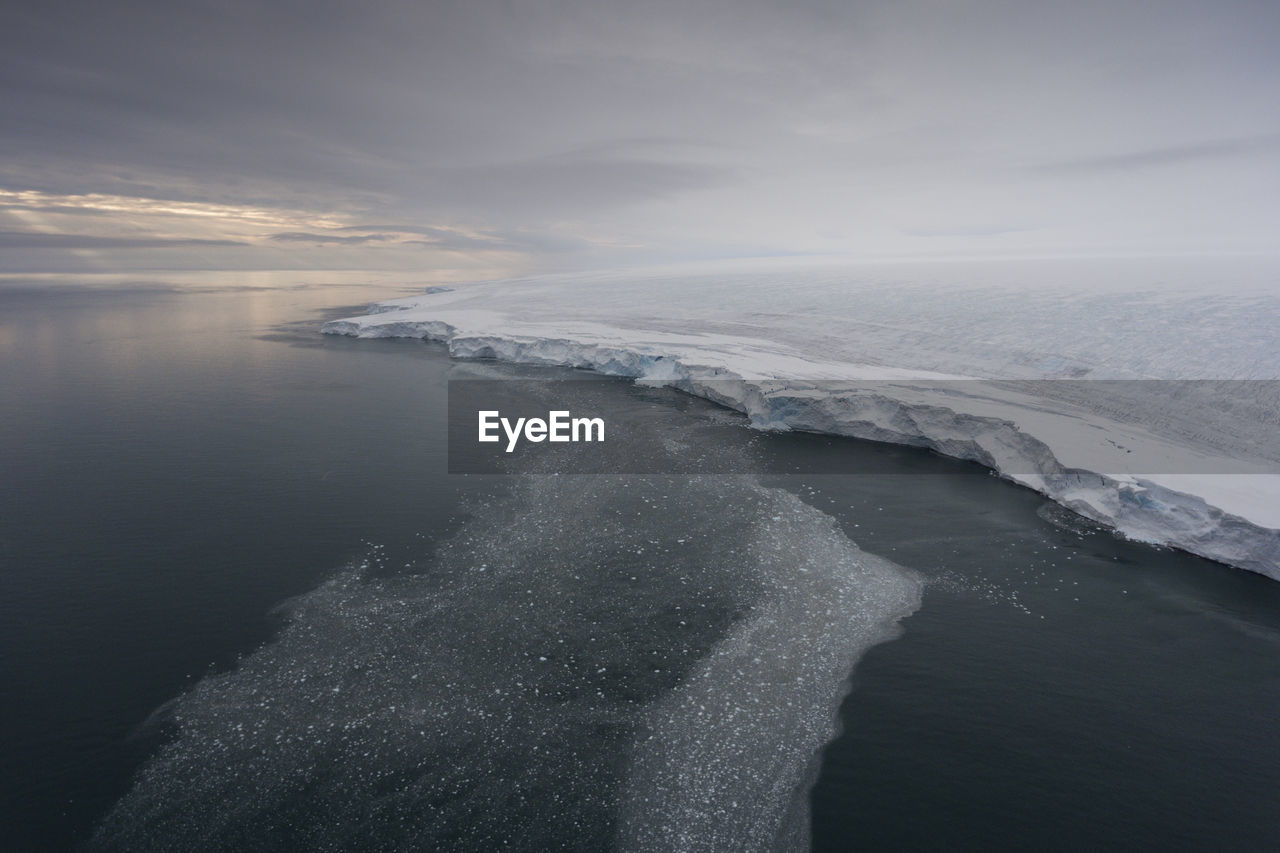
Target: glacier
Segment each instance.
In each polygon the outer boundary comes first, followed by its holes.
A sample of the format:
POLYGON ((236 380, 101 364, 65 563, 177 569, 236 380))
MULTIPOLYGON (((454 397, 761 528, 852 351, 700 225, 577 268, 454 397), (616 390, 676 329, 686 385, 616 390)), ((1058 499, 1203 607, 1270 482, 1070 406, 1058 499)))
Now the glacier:
POLYGON ((1280 358, 1275 329, 1280 313, 1280 267, 1273 258, 1231 258, 1028 260, 938 263, 724 263, 661 269, 544 275, 439 288, 373 304, 366 314, 327 322, 322 331, 340 336, 424 338, 444 342, 453 357, 576 367, 673 387, 745 413, 759 429, 811 431, 915 446, 975 462, 1135 541, 1172 547, 1280 580, 1280 358))

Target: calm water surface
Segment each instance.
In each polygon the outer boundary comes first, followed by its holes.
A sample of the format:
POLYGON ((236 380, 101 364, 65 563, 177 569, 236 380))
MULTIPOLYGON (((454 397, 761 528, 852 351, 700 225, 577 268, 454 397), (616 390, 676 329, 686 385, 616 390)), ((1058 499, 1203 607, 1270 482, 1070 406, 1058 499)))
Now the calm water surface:
POLYGON ((814 436, 755 436, 728 414, 675 395, 602 380, 594 404, 622 415, 671 454, 736 454, 742 477, 465 478, 445 474, 445 381, 461 372, 504 368, 454 364, 433 344, 320 337, 316 329, 335 309, 397 294, 395 285, 169 289, 12 282, 0 287, 0 742, 0 826, 6 850, 193 848, 388 846, 582 848, 641 842, 662 828, 658 811, 691 833, 690 844, 731 847, 741 839, 723 826, 761 827, 820 849, 1276 849, 1280 830, 1280 585, 1183 555, 1118 541, 973 468, 915 452, 814 436), (864 454, 900 473, 862 476, 753 476, 760 459, 814 465, 828 454, 864 454), (734 714, 731 726, 688 713, 698 683, 734 714), (732 771, 712 779, 671 756, 708 756, 732 771), (768 791, 782 777, 813 789, 798 799, 768 791), (849 677, 859 651, 880 640, 900 612, 902 635, 869 650, 849 677), (726 809, 720 828, 699 825, 697 810, 726 809))

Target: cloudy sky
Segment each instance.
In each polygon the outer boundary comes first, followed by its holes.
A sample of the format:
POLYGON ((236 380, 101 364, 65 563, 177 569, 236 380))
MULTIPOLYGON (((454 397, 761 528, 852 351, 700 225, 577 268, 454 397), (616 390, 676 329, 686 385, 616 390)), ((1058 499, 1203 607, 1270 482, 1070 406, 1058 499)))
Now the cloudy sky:
POLYGON ((869 256, 1275 251, 1280 223, 1280 4, 1273 0, 1075 0, 819 0, 815 2, 539 2, 381 2, 20 0, 6 5, 0 51, 0 271, 172 269, 452 269, 487 274, 734 257, 827 253, 869 256))

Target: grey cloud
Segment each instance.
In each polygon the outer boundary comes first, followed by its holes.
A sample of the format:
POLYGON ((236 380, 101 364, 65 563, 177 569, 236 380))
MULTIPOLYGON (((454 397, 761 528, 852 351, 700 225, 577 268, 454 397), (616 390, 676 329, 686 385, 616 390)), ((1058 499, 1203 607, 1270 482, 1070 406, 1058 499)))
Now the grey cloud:
POLYGON ((248 245, 241 241, 217 239, 138 237, 117 237, 77 234, 10 231, 0 231, 0 248, 13 249, 44 249, 67 250, 92 249, 149 249, 242 246, 248 245))
POLYGON ((345 226, 336 230, 349 231, 376 232, 365 238, 335 238, 344 240, 367 239, 387 240, 408 235, 417 235, 423 239, 405 240, 405 244, 416 245, 458 250, 500 250, 516 248, 516 244, 499 235, 478 231, 475 236, 440 227, 409 225, 359 225, 345 226))
POLYGON ((1280 134, 1274 134, 1173 146, 1157 147, 1109 155, 1048 163, 1040 167, 1043 172, 1058 173, 1115 172, 1195 163, 1201 161, 1280 153, 1280 134))
POLYGON ((1033 229, 1029 227, 992 225, 988 226, 978 225, 968 226, 957 225, 947 227, 908 229, 903 232, 912 236, 927 237, 992 237, 1008 234, 1025 232, 1033 229))
POLYGON ((48 204, 43 205, 13 204, 0 203, 0 210, 11 210, 36 213, 66 214, 75 216, 94 217, 104 217, 119 216, 118 212, 79 206, 48 204))
POLYGON ((1181 0, 1020 4, 1007 0, 707 0, 500 2, 494 0, 164 3, 159 0, 15 0, 0 27, 0 112, 22 119, 0 124, 0 187, 70 193, 98 192, 317 211, 344 221, 402 222, 424 230, 381 228, 271 241, 274 254, 309 243, 387 256, 383 244, 414 236, 436 249, 522 251, 557 265, 616 246, 642 246, 658 259, 733 251, 908 251, 920 222, 1010 224, 1005 234, 969 234, 985 246, 1015 240, 1029 225, 1067 246, 1158 240, 1179 248, 1214 231, 1244 246, 1273 241, 1280 219, 1274 184, 1254 177, 1273 166, 1280 4, 1263 0, 1181 0), (1219 193, 1193 210, 1166 200, 1219 193), (1098 181, 1096 175, 1131 171, 1132 181, 1098 181), (1229 222, 1197 210, 1238 210, 1229 222), (456 222, 458 232, 413 224, 456 222), (1225 141, 1203 141, 1207 128, 1218 128, 1225 141))
POLYGON ((642 139, 650 103, 630 118, 611 101, 607 62, 592 73, 531 57, 523 36, 564 30, 562 17, 572 11, 535 3, 522 10, 489 3, 266 4, 240 1, 191 7, 142 2, 102 4, 52 1, 19 9, 1 33, 0 104, 24 121, 0 131, 0 148, 11 164, 2 177, 49 191, 162 192, 161 197, 264 202, 327 198, 374 207, 446 206, 471 210, 521 200, 520 191, 559 191, 542 201, 549 208, 574 214, 705 183, 693 178, 694 167, 637 162, 555 155, 617 136, 601 128, 626 129, 626 140, 642 139), (530 148, 549 153, 529 158, 530 148))
POLYGON ((392 235, 382 234, 348 235, 325 234, 306 232, 282 232, 271 236, 272 240, 284 242, 327 244, 363 244, 393 239, 392 235))
POLYGON ((443 227, 405 224, 346 225, 336 230, 380 233, 388 237, 400 235, 420 235, 426 239, 404 241, 407 243, 460 251, 471 250, 511 250, 515 251, 532 250, 551 252, 566 252, 589 247, 590 243, 581 239, 542 232, 522 231, 499 231, 468 229, 469 234, 443 227))
POLYGON ((438 183, 439 191, 459 204, 474 203, 510 210, 536 208, 551 211, 591 209, 605 203, 612 205, 629 204, 722 185, 730 180, 731 172, 722 166, 600 156, 557 155, 533 160, 495 164, 444 174, 438 183))
POLYGON ((448 233, 445 229, 432 226, 397 224, 359 224, 355 225, 342 226, 334 230, 343 231, 376 232, 395 234, 423 234, 432 235, 448 233))

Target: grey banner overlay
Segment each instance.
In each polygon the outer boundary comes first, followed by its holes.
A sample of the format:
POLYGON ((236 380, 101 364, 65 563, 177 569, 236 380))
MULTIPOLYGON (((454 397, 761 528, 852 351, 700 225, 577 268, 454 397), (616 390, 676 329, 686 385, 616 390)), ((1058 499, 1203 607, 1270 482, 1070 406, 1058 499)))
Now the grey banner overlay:
MULTIPOLYGON (((909 448, 928 451, 1017 475, 1051 475, 1078 469, 1115 475, 1280 473, 1280 380, 1051 380, 699 381, 695 386, 675 388, 611 379, 459 379, 449 381, 449 473, 504 474, 590 474, 783 473, 910 474, 909 448), (549 420, 552 412, 565 412, 563 435, 571 435, 570 419, 602 419, 604 440, 585 441, 585 425, 580 424, 579 441, 532 441, 522 429, 510 453, 510 435, 495 420, 503 417, 513 429, 523 418, 549 420), (480 412, 496 412, 490 432, 498 441, 479 442, 480 412)), ((957 466, 956 472, 973 472, 974 466, 957 466)))

